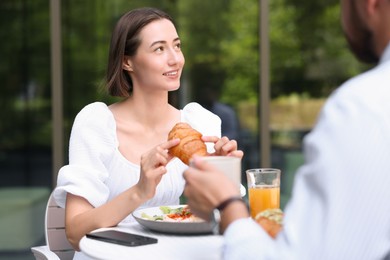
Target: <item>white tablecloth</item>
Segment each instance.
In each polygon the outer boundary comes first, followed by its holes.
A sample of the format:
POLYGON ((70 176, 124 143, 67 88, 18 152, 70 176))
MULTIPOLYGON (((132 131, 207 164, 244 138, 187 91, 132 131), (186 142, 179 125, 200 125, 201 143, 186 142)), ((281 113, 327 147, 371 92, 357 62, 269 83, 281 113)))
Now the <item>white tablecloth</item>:
MULTIPOLYGON (((187 260, 196 259, 221 259, 222 247, 223 241, 222 236, 210 235, 180 235, 164 234, 150 231, 137 223, 131 223, 133 224, 119 226, 111 229, 154 237, 158 239, 158 243, 143 246, 133 247, 129 247, 95 240, 83 237, 80 243, 81 250, 86 254, 96 259, 140 259, 144 260, 153 259, 183 259, 187 260)), ((104 230, 108 229, 100 229, 104 230)))

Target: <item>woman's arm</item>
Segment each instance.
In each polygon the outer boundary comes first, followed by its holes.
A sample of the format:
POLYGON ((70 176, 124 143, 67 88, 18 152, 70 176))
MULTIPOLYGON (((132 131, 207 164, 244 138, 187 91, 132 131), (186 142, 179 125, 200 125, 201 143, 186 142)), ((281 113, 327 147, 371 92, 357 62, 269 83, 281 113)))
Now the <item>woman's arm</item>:
POLYGON ((95 208, 85 199, 79 196, 76 196, 70 193, 67 194, 66 209, 66 233, 68 240, 75 250, 79 251, 79 242, 84 235, 96 229, 103 227, 110 227, 115 226, 137 208, 137 207, 147 200, 141 196, 142 192, 139 191, 137 186, 133 186, 133 187, 122 193, 109 202, 99 207, 95 208))
POLYGON ((84 235, 98 228, 115 226, 143 203, 152 198, 155 194, 157 185, 160 183, 162 177, 167 171, 165 167, 171 158, 167 151, 169 148, 178 144, 179 138, 166 142, 157 146, 145 154, 141 156, 141 170, 139 182, 134 186, 128 189, 110 201, 99 207, 94 208, 87 200, 79 196, 75 196, 70 193, 67 194, 66 207, 66 233, 69 241, 75 250, 79 250, 79 242, 84 235))

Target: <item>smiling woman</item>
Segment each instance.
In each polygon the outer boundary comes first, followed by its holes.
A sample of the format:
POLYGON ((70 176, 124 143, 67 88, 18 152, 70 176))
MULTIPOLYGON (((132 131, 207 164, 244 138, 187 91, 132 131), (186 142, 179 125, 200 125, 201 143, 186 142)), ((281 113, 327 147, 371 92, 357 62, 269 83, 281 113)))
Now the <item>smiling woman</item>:
POLYGON ((141 31, 140 36, 141 42, 135 55, 125 55, 123 70, 130 74, 133 85, 133 94, 137 91, 144 91, 150 88, 159 88, 170 91, 177 90, 180 85, 180 78, 184 63, 184 57, 180 47, 180 41, 173 23, 169 20, 164 19, 157 20, 145 26, 145 30, 141 31))
POLYGON ((133 88, 133 79, 128 72, 132 73, 131 58, 143 57, 143 54, 137 55, 137 52, 142 52, 160 54, 167 53, 166 48, 173 43, 176 51, 181 57, 183 61, 180 65, 181 70, 184 65, 184 58, 180 49, 180 40, 175 28, 173 20, 169 15, 157 9, 139 9, 127 13, 120 18, 112 34, 109 56, 107 76, 107 87, 111 95, 115 96, 126 97, 132 94, 133 88), (142 29, 147 26, 147 30, 142 29), (165 34, 169 32, 169 36, 165 34))
MULTIPOLYGON (((122 222, 130 222, 135 221, 131 213, 138 208, 153 207, 163 205, 177 205, 184 188, 183 171, 188 167, 183 162, 169 154, 168 150, 179 143, 179 138, 167 141, 169 132, 176 123, 181 122, 187 123, 201 133, 209 143, 208 152, 218 155, 222 152, 241 157, 243 152, 237 152, 237 142, 221 137, 221 121, 219 117, 195 103, 188 104, 181 111, 168 103, 168 92, 179 89, 181 75, 185 61, 181 48, 181 42, 171 17, 163 11, 153 8, 139 8, 124 14, 119 20, 113 32, 110 46, 106 79, 106 86, 109 94, 123 98, 119 102, 109 105, 99 102, 92 103, 83 108, 76 117, 72 129, 69 152, 69 164, 62 167, 59 172, 57 186, 53 194, 60 207, 66 207, 66 228, 68 239, 75 249, 79 251, 79 241, 86 234, 98 228, 114 226, 122 222)), ((83 254, 76 252, 77 259, 83 258, 83 254)))

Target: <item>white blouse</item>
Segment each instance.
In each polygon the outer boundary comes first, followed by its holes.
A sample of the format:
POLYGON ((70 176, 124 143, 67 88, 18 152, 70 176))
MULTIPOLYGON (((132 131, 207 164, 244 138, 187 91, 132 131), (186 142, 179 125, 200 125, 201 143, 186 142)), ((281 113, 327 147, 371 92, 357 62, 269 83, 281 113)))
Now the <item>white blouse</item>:
MULTIPOLYGON (((65 207, 66 196, 68 192, 86 199, 95 207, 101 206, 137 183, 140 176, 140 166, 127 160, 118 150, 119 145, 116 133, 116 123, 113 115, 105 103, 97 102, 88 105, 81 110, 75 119, 70 138, 69 155, 69 164, 62 167, 59 172, 54 197, 56 201, 61 207, 65 207)), ((173 158, 167 165, 167 172, 157 187, 155 197, 142 204, 139 208, 143 208, 164 205, 175 205, 179 203, 179 198, 184 190, 184 180, 181 173, 188 167, 177 158, 173 158)), ((206 136, 221 136, 221 122, 220 118, 196 103, 190 103, 181 110, 181 121, 189 124, 195 129, 206 136)), ((213 143, 207 144, 208 152, 214 152, 213 143)), ((133 217, 130 215, 121 222, 129 222, 134 221, 133 217)))

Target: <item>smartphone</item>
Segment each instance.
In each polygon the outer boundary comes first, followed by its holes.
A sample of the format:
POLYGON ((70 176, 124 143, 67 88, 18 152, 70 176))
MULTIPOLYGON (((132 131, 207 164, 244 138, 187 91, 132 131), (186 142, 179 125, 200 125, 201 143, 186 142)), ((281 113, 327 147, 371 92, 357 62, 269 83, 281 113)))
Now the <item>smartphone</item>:
POLYGON ((151 237, 134 234, 119 231, 113 230, 109 230, 105 231, 100 231, 86 234, 86 237, 89 238, 98 240, 106 242, 118 244, 132 247, 144 245, 157 243, 158 239, 151 237))

